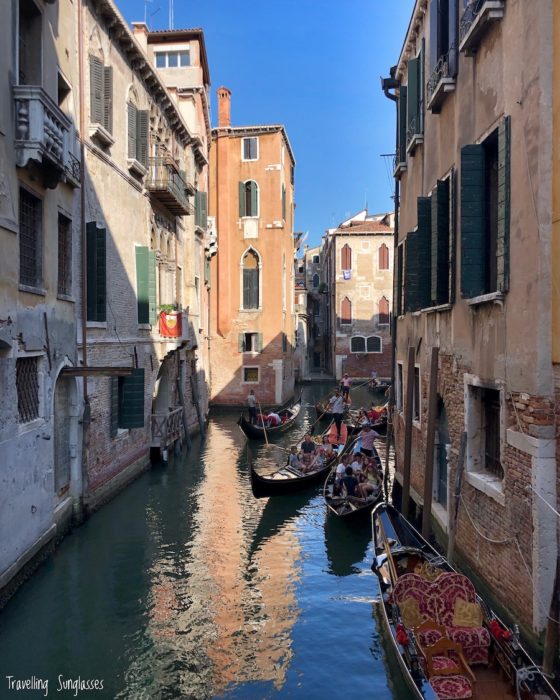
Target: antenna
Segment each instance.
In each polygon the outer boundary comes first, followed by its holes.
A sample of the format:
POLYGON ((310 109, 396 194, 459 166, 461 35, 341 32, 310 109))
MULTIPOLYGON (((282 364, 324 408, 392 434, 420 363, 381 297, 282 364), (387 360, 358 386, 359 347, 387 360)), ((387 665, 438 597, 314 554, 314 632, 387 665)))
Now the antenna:
POLYGON ((144 16, 144 23, 147 24, 147 9, 148 3, 153 2, 153 0, 144 0, 144 11, 145 9, 144 16))
POLYGON ((169 0, 169 28, 173 30, 174 18, 174 0, 169 0))

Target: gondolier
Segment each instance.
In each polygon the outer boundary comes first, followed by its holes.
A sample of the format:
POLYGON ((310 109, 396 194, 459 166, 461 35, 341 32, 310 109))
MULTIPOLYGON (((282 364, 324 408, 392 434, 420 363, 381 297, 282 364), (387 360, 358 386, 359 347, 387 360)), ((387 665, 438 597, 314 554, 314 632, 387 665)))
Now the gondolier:
POLYGON ((369 457, 373 455, 374 444, 374 440, 379 437, 378 433, 374 430, 373 430, 369 424, 364 425, 360 434, 361 448, 361 453, 369 457))
POLYGON ((251 389, 247 398, 248 409, 250 422, 253 424, 257 424, 257 398, 255 394, 253 389, 251 389))
POLYGON ((331 413, 336 426, 337 432, 337 437, 340 437, 341 426, 342 422, 345 404, 344 398, 341 394, 337 388, 334 395, 329 402, 329 410, 331 413))
POLYGON ((340 384, 343 398, 346 400, 348 399, 352 382, 352 380, 346 372, 342 379, 340 384))

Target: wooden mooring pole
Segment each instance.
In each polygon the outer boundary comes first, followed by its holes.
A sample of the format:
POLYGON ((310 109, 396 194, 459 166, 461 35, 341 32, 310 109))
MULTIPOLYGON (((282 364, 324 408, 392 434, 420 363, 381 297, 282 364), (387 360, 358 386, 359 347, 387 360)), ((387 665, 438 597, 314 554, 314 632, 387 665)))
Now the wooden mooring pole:
POLYGON ((410 502, 411 455, 412 439, 412 425, 413 407, 414 385, 415 351, 415 347, 409 347, 408 351, 407 374, 407 385, 405 411, 405 437, 403 467, 403 475, 402 494, 401 511, 405 518, 408 518, 410 502))

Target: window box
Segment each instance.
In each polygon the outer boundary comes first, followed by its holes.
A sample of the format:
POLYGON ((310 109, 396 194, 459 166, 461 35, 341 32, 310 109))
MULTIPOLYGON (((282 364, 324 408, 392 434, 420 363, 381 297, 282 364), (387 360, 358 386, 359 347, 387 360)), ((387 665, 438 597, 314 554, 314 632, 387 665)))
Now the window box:
POLYGON ((146 167, 141 164, 136 158, 128 158, 127 161, 128 170, 132 173, 131 174, 141 179, 146 175, 147 171, 146 167))
POLYGON ((476 306, 481 305, 487 303, 502 303, 505 297, 503 293, 498 291, 499 292, 494 292, 467 299, 467 304, 470 306, 476 306))
POLYGON ((427 108, 434 113, 439 113, 442 105, 448 93, 453 92, 456 86, 456 78, 451 76, 450 67, 450 58, 455 58, 456 48, 451 48, 449 52, 440 57, 427 83, 427 108))
POLYGON ((91 139, 97 141, 102 147, 106 148, 110 147, 114 144, 115 140, 110 133, 106 130, 104 126, 99 123, 94 123, 89 125, 89 135, 91 139))
POLYGON ((460 39, 459 50, 469 57, 473 56, 477 51, 480 43, 484 35, 488 30, 492 23, 503 18, 505 4, 504 0, 472 0, 466 8, 460 21, 459 32, 460 39))

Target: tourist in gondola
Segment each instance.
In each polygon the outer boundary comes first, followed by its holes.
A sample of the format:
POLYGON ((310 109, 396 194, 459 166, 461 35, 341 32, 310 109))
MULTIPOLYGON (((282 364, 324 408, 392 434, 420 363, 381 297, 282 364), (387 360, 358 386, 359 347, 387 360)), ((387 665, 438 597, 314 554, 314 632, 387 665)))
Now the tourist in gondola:
POLYGON ((304 439, 301 444, 302 462, 303 460, 304 465, 309 465, 312 461, 314 456, 315 456, 317 445, 312 439, 309 433, 304 436, 304 439))
POLYGON ((332 414, 336 426, 337 432, 336 440, 340 440, 340 434, 344 410, 345 402, 344 398, 341 394, 338 388, 329 402, 329 410, 332 414))
POLYGON ((345 490, 348 497, 356 496, 356 490, 359 484, 359 482, 357 478, 354 474, 353 470, 351 466, 347 466, 346 469, 345 474, 342 478, 342 485, 345 490))
POLYGON ((290 452, 288 458, 288 465, 292 468, 297 470, 301 470, 302 466, 298 453, 297 446, 291 446, 290 452))
POLYGON ((381 483, 380 476, 376 465, 373 459, 365 458, 362 472, 359 478, 359 483, 356 489, 357 495, 362 498, 367 499, 369 495, 378 491, 381 483))
POLYGON ((265 412, 264 417, 265 427, 274 427, 278 426, 282 423, 282 419, 278 413, 272 411, 268 412, 265 412))
POLYGON ((309 464, 303 466, 302 471, 305 473, 309 473, 321 469, 324 465, 326 460, 324 448, 320 447, 317 451, 312 460, 309 464))

